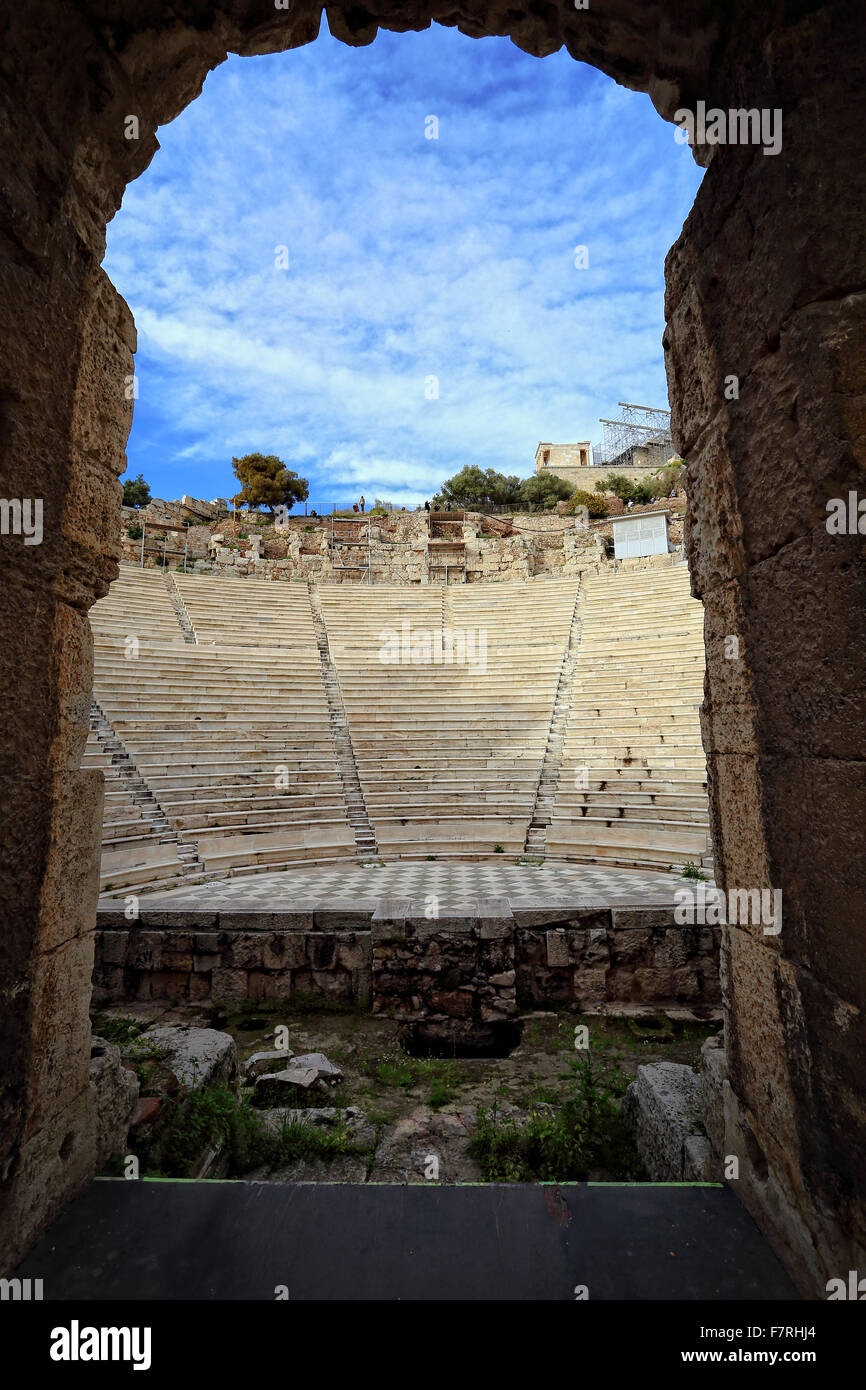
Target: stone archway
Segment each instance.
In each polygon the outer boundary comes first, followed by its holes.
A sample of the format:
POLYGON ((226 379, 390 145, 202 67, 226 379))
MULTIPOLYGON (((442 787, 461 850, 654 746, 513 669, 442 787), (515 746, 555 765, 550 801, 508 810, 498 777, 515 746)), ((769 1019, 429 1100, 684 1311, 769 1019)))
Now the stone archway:
MULTIPOLYGON (((783 111, 783 149, 769 157, 754 146, 703 147, 696 154, 709 169, 681 236, 668 256, 665 347, 676 443, 690 463, 691 521, 687 542, 694 589, 706 605, 707 678, 703 725, 709 766, 716 860, 723 887, 782 888, 785 924, 779 936, 729 927, 723 950, 729 1077, 723 1088, 723 1149, 741 1160, 737 1190, 808 1291, 856 1266, 866 1244, 864 1099, 866 910, 858 873, 866 799, 864 672, 866 653, 866 571, 862 537, 827 533, 826 501, 864 488, 864 284, 860 136, 866 114, 863 26, 848 3, 801 4, 786 25, 780 9, 738 0, 613 0, 581 10, 563 0, 509 8, 474 0, 379 0, 372 10, 354 3, 328 9, 330 31, 350 45, 371 42, 379 27, 419 30, 435 19, 473 36, 505 34, 537 57, 560 48, 648 94, 666 119, 679 107, 762 107, 783 111), (739 657, 730 660, 724 638, 739 637, 739 657)), ((0 1043, 5 1084, 0 1112, 3 1247, 13 1260, 93 1170, 93 1102, 88 1088, 89 996, 101 802, 100 774, 78 771, 87 725, 92 653, 86 610, 116 575, 119 485, 132 409, 123 388, 132 373, 135 332, 129 311, 101 270, 105 225, 157 148, 154 129, 180 112, 227 53, 261 54, 309 43, 319 31, 320 9, 306 0, 188 0, 167 24, 163 5, 147 0, 130 11, 103 0, 81 7, 27 0, 1 22, 4 58, 3 352, 0 405, 4 497, 43 500, 44 538, 39 546, 4 534, 0 604, 9 672, 2 782, 6 829, 3 842, 0 1043), (138 117, 138 139, 126 138, 129 115, 138 117)))

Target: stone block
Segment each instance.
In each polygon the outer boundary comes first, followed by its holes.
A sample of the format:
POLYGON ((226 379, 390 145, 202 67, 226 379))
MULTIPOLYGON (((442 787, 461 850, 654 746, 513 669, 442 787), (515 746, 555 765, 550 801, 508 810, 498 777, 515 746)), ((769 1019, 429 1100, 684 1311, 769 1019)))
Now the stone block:
POLYGON ((546 961, 547 965, 552 968, 568 967, 571 963, 568 940, 564 930, 550 930, 545 933, 546 961))
POLYGON ((227 1003, 241 1002, 248 995, 247 973, 243 970, 220 967, 211 971, 211 995, 215 1001, 227 1003))
POLYGON ((232 1082, 237 1078, 238 1066, 236 1045, 232 1036, 214 1029, 189 1027, 181 1025, 164 1025, 150 1028, 140 1035, 140 1042, 165 1054, 165 1064, 184 1088, 197 1089, 221 1082, 232 1082))
POLYGON ((278 972, 299 968, 304 965, 306 958, 306 946, 304 936, 294 932, 276 932, 264 936, 262 940, 261 966, 264 970, 278 972))
POLYGON ((103 965, 116 965, 120 966, 125 965, 130 933, 129 931, 117 930, 105 930, 97 933, 96 948, 98 958, 103 965))
POLYGON ((128 1132, 137 1107, 139 1084, 135 1074, 123 1066, 118 1047, 95 1035, 91 1042, 90 1085, 94 1095, 96 1163, 100 1166, 113 1154, 123 1152, 126 1144, 128 1132))
POLYGON ((701 1079, 690 1067, 674 1063, 662 1062, 639 1067, 635 1081, 630 1084, 623 1099, 622 1114, 632 1133, 636 1146, 653 1181, 684 1181, 684 1144, 689 1137, 701 1132, 701 1079))

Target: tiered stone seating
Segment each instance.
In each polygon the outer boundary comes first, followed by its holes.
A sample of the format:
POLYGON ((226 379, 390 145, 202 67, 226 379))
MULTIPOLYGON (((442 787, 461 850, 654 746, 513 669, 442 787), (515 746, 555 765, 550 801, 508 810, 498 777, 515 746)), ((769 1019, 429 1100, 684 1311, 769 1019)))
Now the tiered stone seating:
MULTIPOLYGON (((232 645, 193 645, 182 642, 141 642, 137 658, 130 661, 117 637, 104 638, 107 605, 112 605, 111 623, 116 627, 130 592, 142 582, 124 566, 120 578, 94 612, 96 697, 181 841, 195 844, 207 874, 229 869, 327 863, 355 852, 354 837, 347 819, 306 589, 300 591, 307 607, 279 603, 289 586, 204 579, 184 585, 184 602, 203 633, 230 632, 232 645), (258 645, 261 609, 272 602, 279 611, 270 646, 258 645)), ((170 598, 156 576, 170 608, 170 598)))
POLYGON ((687 567, 682 565, 663 570, 636 571, 585 579, 578 612, 581 630, 560 778, 545 849, 550 856, 577 858, 594 862, 662 867, 700 860, 707 850, 708 822, 705 755, 702 747, 698 714, 703 691, 702 605, 690 597, 687 567))
POLYGON ((433 855, 476 857, 502 851, 509 854, 522 852, 543 761, 556 689, 573 611, 578 581, 541 581, 490 586, 425 586, 418 588, 324 586, 319 590, 331 651, 338 673, 367 812, 383 857, 423 858, 433 855), (469 661, 463 664, 382 660, 388 633, 402 634, 404 621, 413 637, 449 628, 467 633, 469 661))
POLYGON ((120 576, 111 587, 108 595, 90 609, 90 622, 94 636, 103 646, 109 644, 122 648, 133 638, 150 643, 182 644, 184 639, 167 589, 159 572, 125 564, 120 566, 120 576))
POLYGON ((303 657, 318 656, 308 592, 305 584, 185 575, 177 574, 176 585, 192 624, 197 643, 222 647, 285 647, 303 657))
MULTIPOLYGON (((336 862, 357 853, 332 727, 341 712, 329 708, 307 586, 243 579, 178 575, 176 581, 198 642, 186 642, 161 575, 124 565, 119 580, 91 613, 95 642, 95 697, 166 817, 155 832, 95 739, 89 741, 84 764, 107 767, 103 883, 153 885, 189 872, 219 873, 336 862)), ((522 853, 537 796, 579 581, 540 579, 522 583, 407 587, 323 585, 319 595, 367 814, 383 858, 470 857, 522 853), (465 661, 438 660, 435 642, 445 632, 466 636, 465 661)), ((545 846, 549 857, 657 867, 702 859, 708 845, 705 765, 698 720, 704 668, 701 606, 689 596, 687 570, 679 566, 584 579, 577 613, 581 627, 559 778, 545 846)), ((557 732, 544 778, 555 777, 559 745, 557 732)))
POLYGON ((101 768, 105 777, 100 888, 129 886, 156 881, 173 882, 182 871, 176 843, 162 843, 152 821, 144 816, 110 757, 102 748, 95 733, 90 731, 82 761, 83 768, 101 768))

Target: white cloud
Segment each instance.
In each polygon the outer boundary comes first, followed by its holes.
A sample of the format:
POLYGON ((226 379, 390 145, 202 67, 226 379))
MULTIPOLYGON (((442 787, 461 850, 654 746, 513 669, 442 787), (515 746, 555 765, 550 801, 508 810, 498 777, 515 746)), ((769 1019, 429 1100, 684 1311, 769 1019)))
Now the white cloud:
POLYGON ((326 36, 308 48, 260 59, 231 59, 211 75, 199 100, 161 133, 162 151, 128 193, 110 229, 106 268, 137 316, 141 391, 128 451, 130 472, 144 471, 156 493, 178 489, 216 495, 232 490, 231 456, 257 448, 279 454, 311 479, 311 506, 344 500, 356 490, 411 504, 468 461, 527 476, 538 439, 598 438, 598 416, 611 414, 618 398, 666 403, 661 343, 663 257, 690 205, 701 175, 643 96, 627 92, 562 53, 536 61, 503 40, 474 41, 437 27, 418 35, 382 34, 371 47, 352 51, 326 36), (424 140, 424 117, 440 116, 440 140, 424 140), (589 246, 590 270, 574 269, 573 247, 589 246), (289 247, 290 269, 275 269, 275 246, 289 247), (424 381, 439 377, 440 399, 425 400, 424 381))

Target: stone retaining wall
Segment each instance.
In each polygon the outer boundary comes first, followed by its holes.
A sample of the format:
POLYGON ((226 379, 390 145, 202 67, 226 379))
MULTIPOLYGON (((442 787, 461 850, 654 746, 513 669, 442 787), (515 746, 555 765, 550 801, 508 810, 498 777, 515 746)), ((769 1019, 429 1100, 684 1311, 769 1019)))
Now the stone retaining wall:
POLYGON ((720 1002, 718 929, 675 926, 671 908, 529 908, 503 900, 478 903, 473 911, 443 910, 438 917, 415 916, 409 900, 384 900, 376 904, 301 904, 291 911, 143 911, 130 923, 119 910, 99 910, 93 983, 97 1003, 157 999, 229 1003, 286 999, 296 993, 349 1003, 407 1021, 434 1020, 487 1024, 507 1021, 521 1007, 571 1003, 584 1010, 603 1005, 644 1004, 653 1008, 676 1005, 716 1007, 720 1002))

